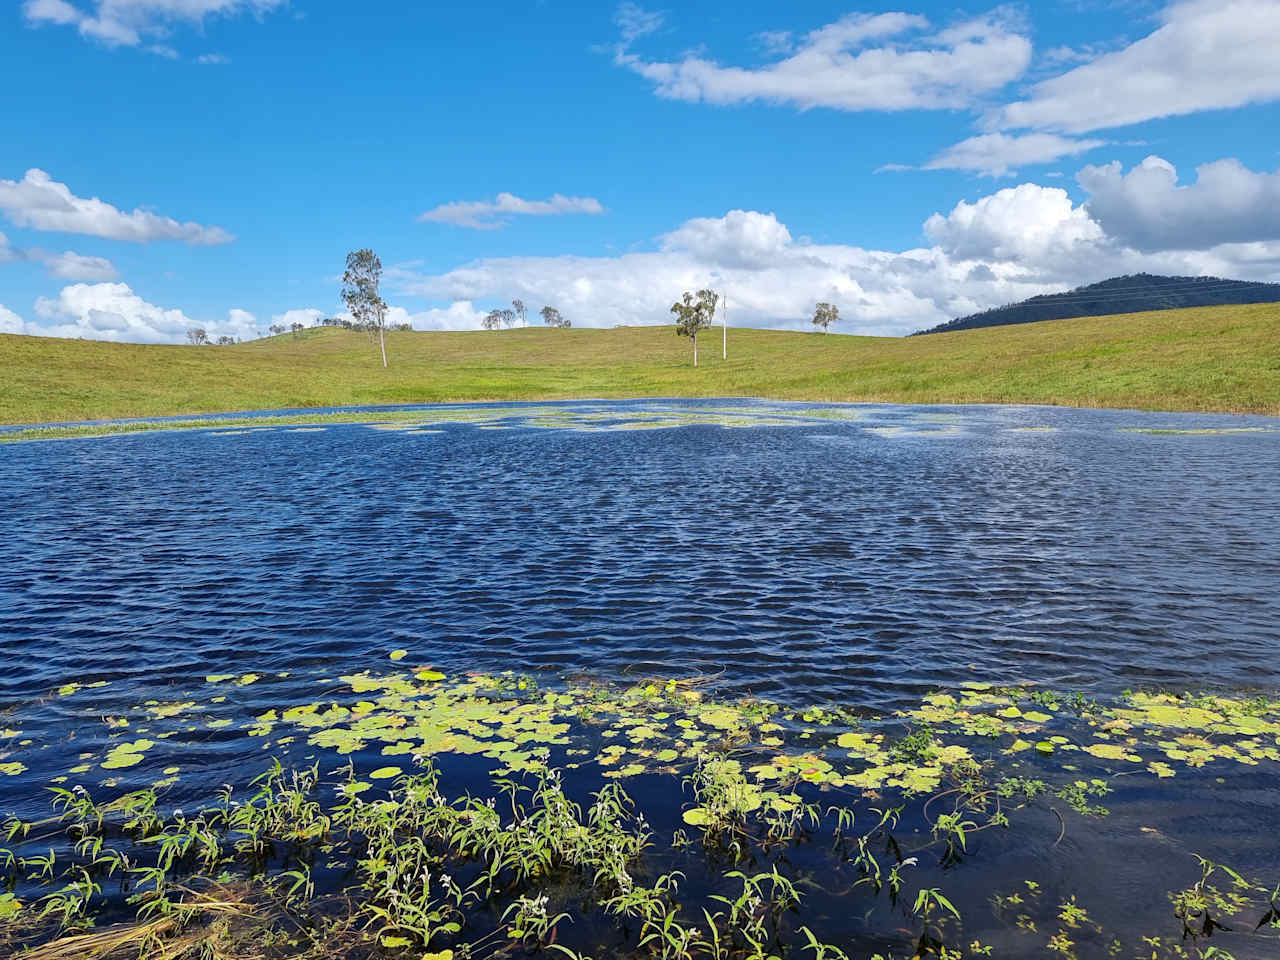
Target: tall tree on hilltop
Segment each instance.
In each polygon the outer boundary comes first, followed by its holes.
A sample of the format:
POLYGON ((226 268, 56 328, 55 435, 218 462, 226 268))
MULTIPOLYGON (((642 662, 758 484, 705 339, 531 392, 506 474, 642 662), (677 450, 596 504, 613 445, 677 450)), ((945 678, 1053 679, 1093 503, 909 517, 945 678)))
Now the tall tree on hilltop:
POLYGON ((384 331, 387 306, 379 294, 379 283, 382 270, 381 261, 371 249, 366 248, 348 253, 341 295, 354 322, 371 332, 376 329, 378 333, 384 369, 387 365, 384 331))
POLYGON ((558 328, 567 328, 571 326, 570 321, 565 318, 557 308, 548 305, 539 310, 545 325, 558 328))
POLYGON ((697 367, 697 335, 702 329, 711 326, 719 298, 718 294, 709 289, 702 289, 695 294, 685 291, 681 300, 674 303, 670 310, 676 317, 676 331, 678 336, 689 336, 693 341, 693 366, 697 367))
POLYGON ((824 332, 829 332, 829 326, 837 321, 839 316, 839 311, 838 307, 830 303, 824 302, 818 302, 816 306, 815 313, 812 322, 816 325, 822 327, 824 332))
POLYGON ((521 322, 521 326, 527 326, 527 312, 526 307, 522 300, 517 298, 512 301, 512 305, 521 322))

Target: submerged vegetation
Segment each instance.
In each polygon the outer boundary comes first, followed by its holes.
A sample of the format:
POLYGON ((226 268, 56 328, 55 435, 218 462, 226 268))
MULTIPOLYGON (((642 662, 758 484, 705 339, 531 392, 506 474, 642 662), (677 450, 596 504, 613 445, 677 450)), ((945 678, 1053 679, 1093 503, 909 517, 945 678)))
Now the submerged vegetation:
POLYGON ((182 346, 137 345, 0 335, 0 367, 7 373, 0 394, 0 424, 40 423, 249 410, 480 400, 546 400, 576 397, 751 396, 798 400, 930 403, 1028 403, 1169 410, 1280 413, 1280 305, 1263 304, 1201 308, 1043 322, 907 338, 877 338, 744 329, 729 330, 728 360, 711 351, 694 371, 671 327, 599 329, 512 329, 497 334, 391 331, 386 341, 397 362, 385 370, 373 363, 377 350, 362 333, 329 326, 214 350, 182 346))
MULTIPOLYGON (((12 442, 122 436, 160 431, 206 430, 211 436, 238 436, 271 429, 286 429, 292 432, 319 432, 330 426, 361 423, 373 429, 411 434, 435 434, 448 424, 466 424, 484 430, 530 428, 539 430, 562 429, 583 432, 650 430, 699 425, 729 428, 807 426, 833 422, 855 424, 862 430, 886 438, 950 438, 964 435, 963 418, 941 414, 892 412, 889 422, 878 420, 877 411, 857 408, 754 403, 748 406, 634 405, 624 408, 585 404, 578 406, 556 405, 497 406, 465 405, 393 410, 377 409, 131 421, 0 429, 0 443, 12 442)), ((1179 436, 1198 436, 1278 433, 1280 427, 1252 426, 1213 428, 1119 428, 1122 433, 1179 436)), ((1042 426, 1004 427, 1010 433, 1054 433, 1057 428, 1042 426)))
MULTIPOLYGON (((1106 930, 1081 891, 1045 890, 1037 879, 1003 875, 978 917, 964 871, 986 838, 1015 829, 1045 832, 1034 842, 1049 853, 1107 810, 1117 786, 1135 777, 1152 787, 1187 771, 1280 763, 1280 700, 1135 692, 1108 704, 1031 687, 998 688, 976 683, 928 695, 913 709, 885 718, 833 705, 793 709, 763 700, 719 701, 703 678, 655 678, 626 688, 513 675, 449 677, 429 665, 399 669, 408 652, 394 650, 391 670, 317 679, 324 696, 238 719, 233 701, 246 687, 269 699, 273 675, 263 672, 212 675, 174 701, 147 700, 120 716, 94 716, 93 684, 69 684, 53 693, 52 704, 85 717, 78 762, 50 783, 53 813, 11 814, 0 838, 0 948, 37 960, 78 957, 122 958, 379 957, 441 960, 521 955, 659 958, 663 960, 1031 955, 1134 958, 1259 956, 1276 947, 1280 910, 1275 886, 1189 851, 1177 855, 1186 886, 1150 876, 1168 924, 1154 930, 1106 930), (272 756, 266 770, 250 782, 229 783, 185 812, 165 797, 210 732, 249 738, 272 756)), ((13 778, 46 746, 26 737, 15 714, 0 743, 13 778)))

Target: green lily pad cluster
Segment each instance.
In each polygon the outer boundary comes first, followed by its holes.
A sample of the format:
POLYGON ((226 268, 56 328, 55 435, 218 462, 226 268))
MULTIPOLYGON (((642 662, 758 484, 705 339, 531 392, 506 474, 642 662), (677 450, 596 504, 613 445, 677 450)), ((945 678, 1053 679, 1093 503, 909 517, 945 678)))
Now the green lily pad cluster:
MULTIPOLYGON (((85 752, 67 773, 77 777, 95 768, 128 771, 154 756, 170 764, 179 745, 208 730, 237 727, 267 750, 288 752, 302 746, 363 758, 364 778, 390 778, 429 759, 457 756, 483 757, 498 774, 587 766, 609 781, 649 774, 686 773, 701 761, 728 760, 765 807, 802 784, 874 797, 886 791, 921 795, 939 790, 957 768, 986 764, 1011 771, 1033 764, 1036 776, 1140 772, 1159 780, 1217 761, 1248 765, 1280 761, 1280 700, 1138 692, 1106 706, 1030 687, 999 688, 974 682, 926 695, 918 704, 891 717, 864 717, 846 706, 822 705, 790 710, 765 700, 720 700, 696 680, 662 679, 626 687, 582 682, 543 686, 533 677, 476 674, 455 677, 430 666, 406 667, 407 650, 388 653, 393 672, 363 672, 318 680, 326 695, 308 703, 281 704, 251 718, 237 716, 234 691, 254 684, 255 701, 270 700, 272 675, 267 671, 209 674, 203 687, 163 700, 148 699, 123 716, 102 716, 90 706, 94 724, 106 724, 105 752, 85 752)), ((0 774, 15 776, 27 770, 19 749, 0 752, 0 774)), ((70 696, 97 684, 70 684, 60 690, 70 696)))

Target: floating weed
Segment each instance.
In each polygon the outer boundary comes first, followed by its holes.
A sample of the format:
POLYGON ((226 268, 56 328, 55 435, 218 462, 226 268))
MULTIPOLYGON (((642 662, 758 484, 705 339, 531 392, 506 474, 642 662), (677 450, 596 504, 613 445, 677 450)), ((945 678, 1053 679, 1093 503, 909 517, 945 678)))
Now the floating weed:
MULTIPOLYGON (((631 810, 620 790, 630 777, 655 774, 685 778, 684 828, 713 856, 738 862, 825 829, 861 883, 912 903, 911 864, 893 835, 902 803, 923 815, 926 843, 949 869, 969 857, 975 834, 1006 827, 1022 806, 1059 802, 1082 816, 1102 816, 1113 772, 1160 780, 1189 765, 1276 762, 1280 706, 1270 699, 1135 693, 1116 704, 1100 705, 1049 691, 973 684, 935 693, 894 717, 874 720, 833 704, 785 712, 764 700, 718 701, 697 678, 649 680, 623 688, 581 683, 547 685, 520 674, 453 676, 427 666, 326 679, 324 697, 307 704, 279 704, 249 720, 209 715, 199 729, 222 722, 279 749, 295 738, 300 749, 343 758, 347 779, 322 788, 316 773, 272 774, 271 802, 228 796, 224 810, 165 820, 157 811, 156 792, 172 785, 179 768, 166 765, 148 800, 134 799, 109 817, 135 825, 124 832, 175 865, 219 860, 213 845, 249 859, 225 866, 275 871, 270 901, 296 911, 318 879, 289 853, 289 844, 321 844, 316 863, 334 859, 356 810, 363 819, 352 835, 365 844, 379 817, 394 825, 376 856, 363 847, 350 868, 373 882, 403 856, 389 899, 370 901, 388 915, 365 912, 335 935, 337 943, 362 934, 408 940, 414 950, 463 947, 450 930, 490 895, 531 900, 502 921, 520 944, 550 950, 578 908, 553 898, 542 930, 530 905, 569 875, 586 878, 575 853, 600 826, 564 798, 554 767, 566 765, 602 779, 619 809, 631 810), (508 785, 487 800, 443 797, 431 786, 435 759, 474 757, 508 785), (857 833, 849 797, 878 803, 871 831, 857 833), (396 852, 424 823, 425 850, 396 852), (1008 762, 1020 765, 1017 779, 990 772, 1008 762), (522 845, 554 836, 553 852, 522 845), (471 864, 463 875, 452 871, 457 856, 471 864), (424 870, 430 874, 431 894, 420 893, 424 870), (522 793, 525 779, 544 786, 522 793), (840 802, 814 803, 824 793, 840 802)), ((670 892, 614 860, 604 900, 640 914, 646 947, 709 957, 729 942, 748 952, 755 921, 716 900, 694 926, 670 892)), ((108 725, 92 720, 110 746, 82 757, 69 776, 134 767, 153 755, 170 764, 182 740, 166 743, 205 708, 199 695, 147 701, 108 725)), ((939 901, 920 903, 921 943, 958 953, 959 932, 939 901)), ((183 909, 171 873, 135 875, 154 910, 183 909)), ((1077 945, 1088 925, 1054 917, 1029 920, 1077 945)), ((212 685, 258 683, 271 674, 223 674, 206 678, 212 685)), ((68 899, 45 917, 70 909, 70 925, 86 914, 68 899)), ((0 767, 9 776, 26 771, 18 757, 0 767)), ((101 829, 76 834, 111 847, 101 829)))
POLYGON ((1214 435, 1269 433, 1275 431, 1264 427, 1236 427, 1234 428, 1185 428, 1181 429, 1169 428, 1123 428, 1120 432, 1155 435, 1193 435, 1197 436, 1214 435))

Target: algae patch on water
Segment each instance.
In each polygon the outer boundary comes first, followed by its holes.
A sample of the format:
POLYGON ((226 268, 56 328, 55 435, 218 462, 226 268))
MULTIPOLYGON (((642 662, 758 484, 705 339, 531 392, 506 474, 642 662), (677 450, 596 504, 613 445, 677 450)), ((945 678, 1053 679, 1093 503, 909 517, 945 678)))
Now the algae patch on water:
MULTIPOLYGON (((768 804, 797 783, 857 794, 922 794, 937 790, 954 770, 967 765, 1034 766, 1039 776, 1072 776, 1077 769, 1102 774, 1135 772, 1159 781, 1214 762, 1248 766, 1280 762, 1280 706, 1269 698, 1193 697, 1141 692, 1104 705, 1028 687, 996 688, 976 683, 926 695, 917 705, 884 719, 829 705, 792 709, 764 700, 721 701, 697 681, 663 680, 623 687, 583 682, 540 684, 537 678, 482 674, 452 677, 428 665, 381 673, 366 671, 320 680, 326 696, 308 703, 285 703, 245 720, 225 698, 195 691, 168 701, 148 700, 126 715, 92 719, 106 724, 108 749, 96 762, 106 770, 129 769, 151 759, 156 768, 171 763, 196 731, 238 727, 242 734, 287 751, 295 744, 347 757, 403 758, 411 764, 453 756, 482 758, 498 774, 545 771, 556 765, 594 765, 606 781, 688 768, 706 757, 732 756, 742 762, 742 775, 768 804)), ((209 674, 207 690, 254 686, 259 702, 270 699, 269 673, 209 674)), ((387 655, 393 664, 409 655, 398 648, 387 655)))

